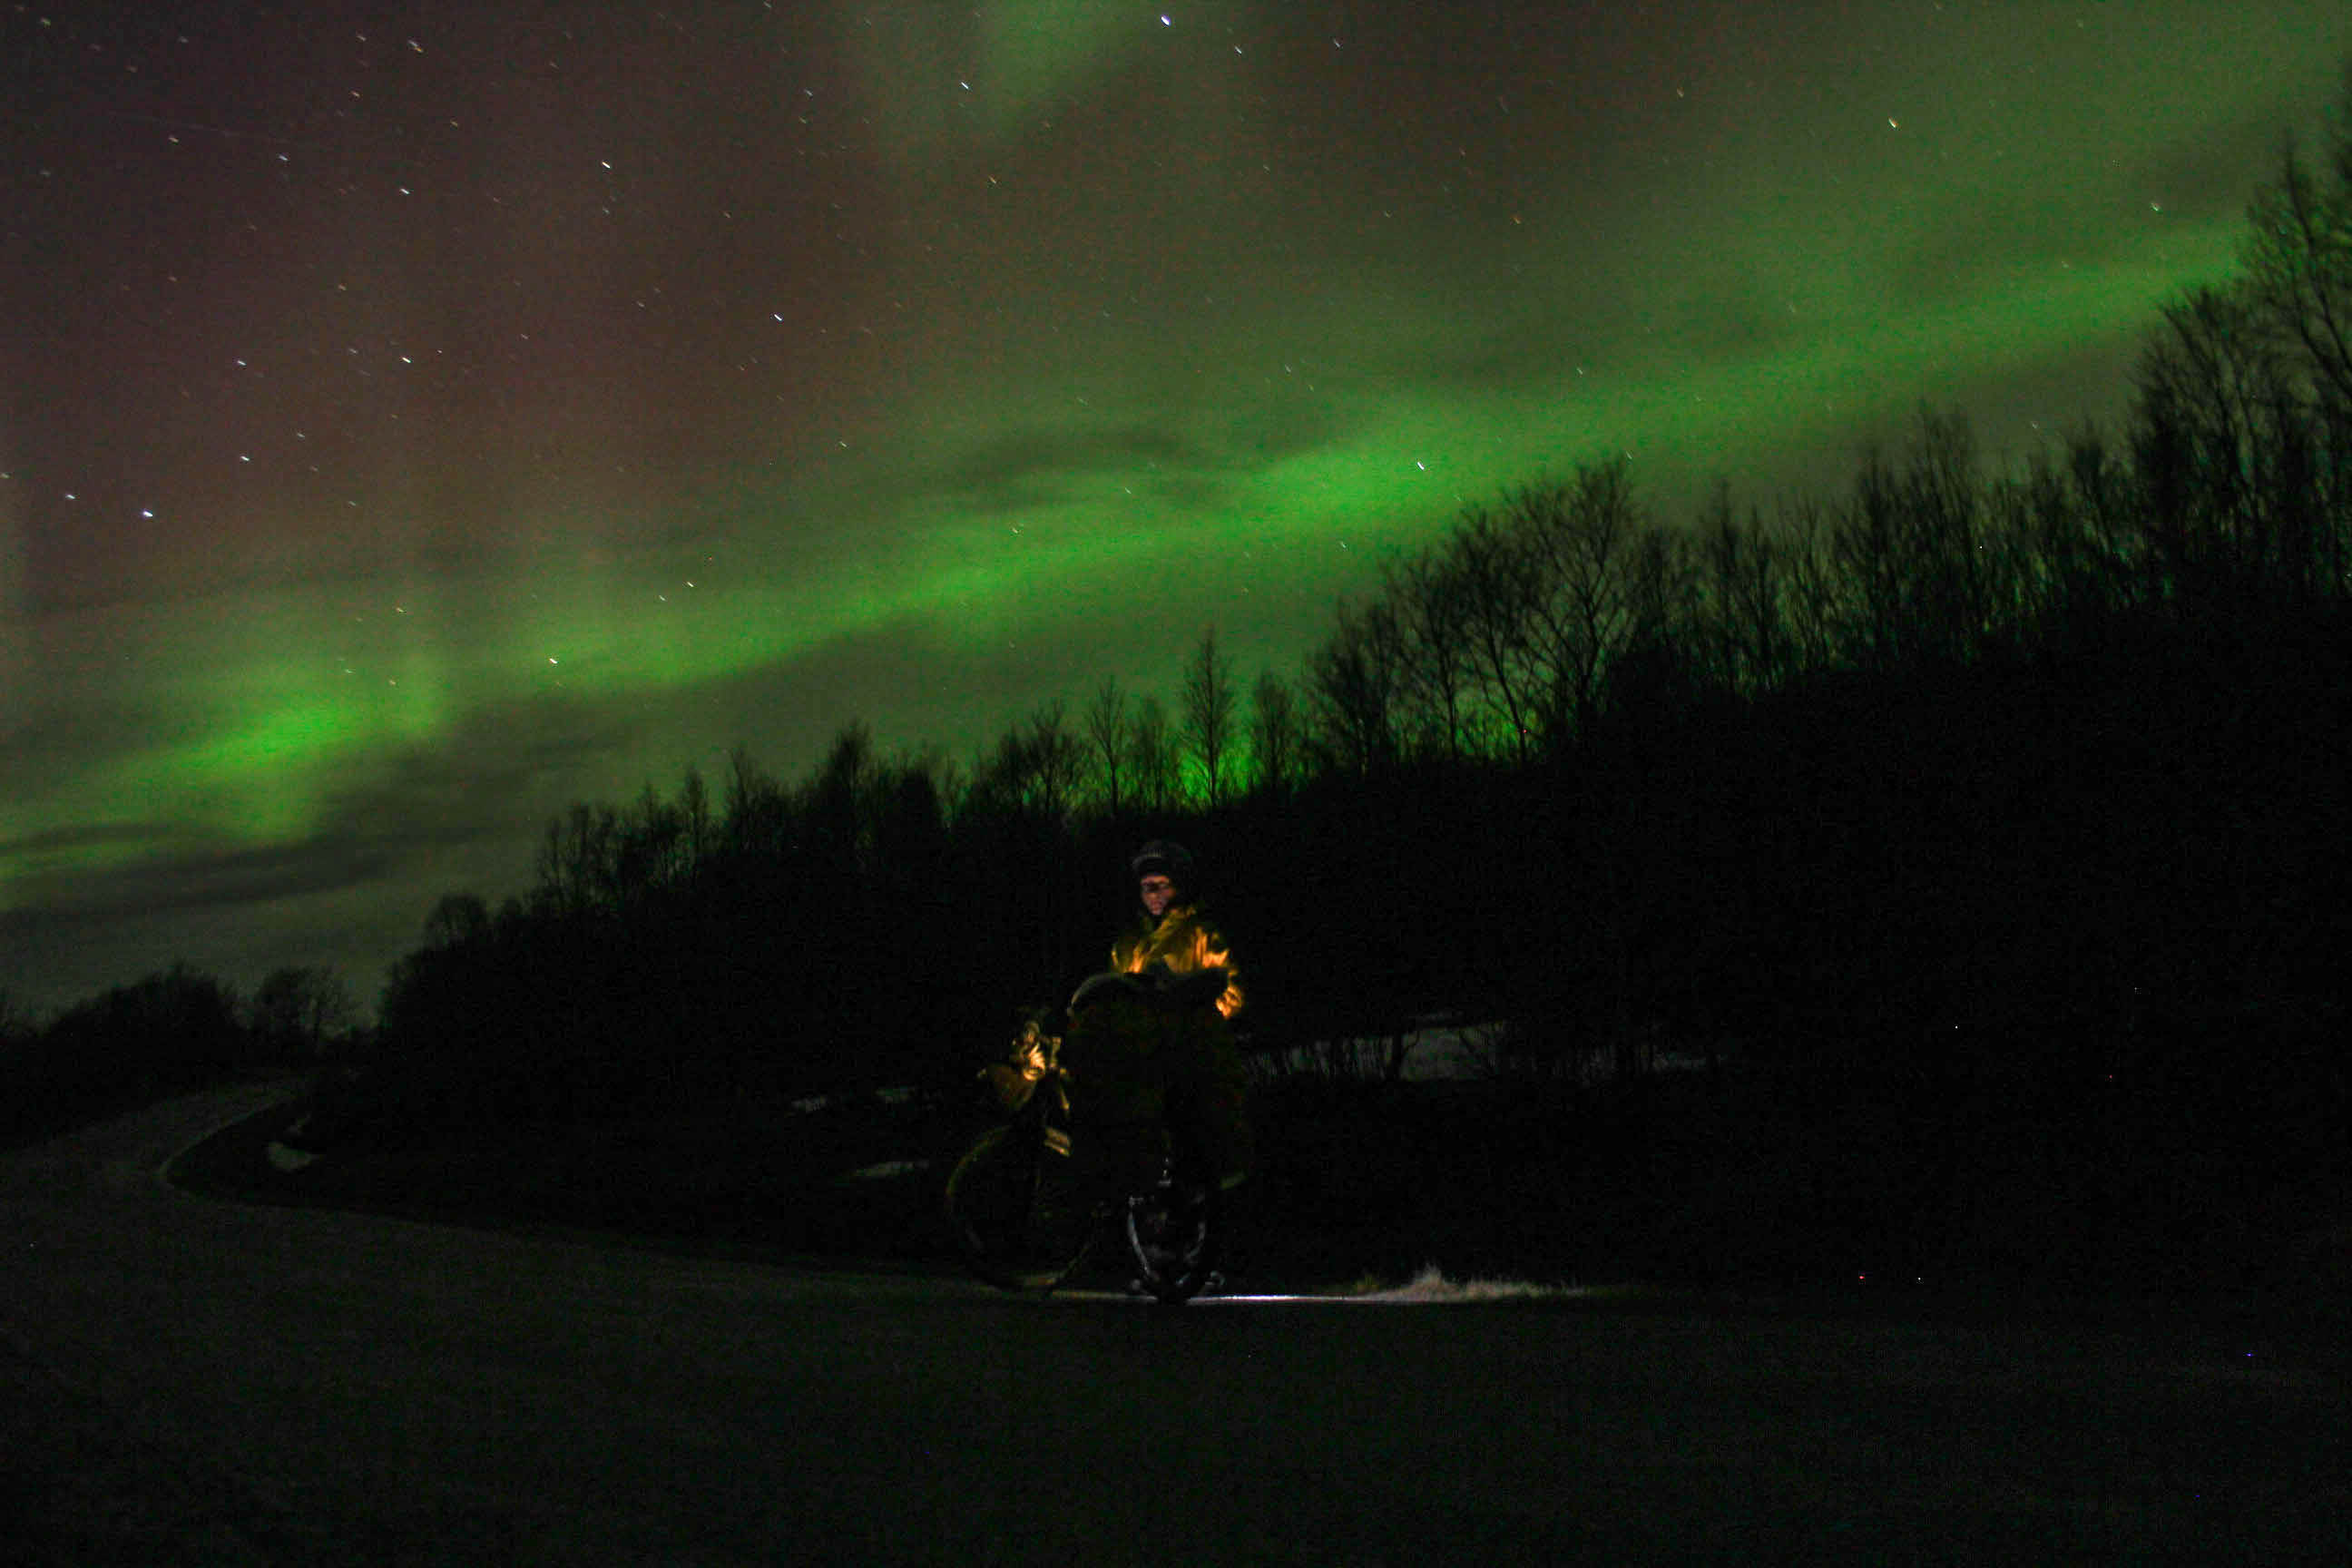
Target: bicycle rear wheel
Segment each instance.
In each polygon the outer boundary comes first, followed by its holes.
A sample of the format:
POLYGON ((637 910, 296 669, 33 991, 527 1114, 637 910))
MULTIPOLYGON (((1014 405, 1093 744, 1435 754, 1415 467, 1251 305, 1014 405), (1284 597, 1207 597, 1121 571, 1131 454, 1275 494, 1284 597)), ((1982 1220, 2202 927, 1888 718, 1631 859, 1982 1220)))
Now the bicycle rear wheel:
POLYGON ((1094 1223, 1069 1172, 1069 1158, 1045 1150, 1039 1128, 1017 1124, 991 1129, 976 1141, 950 1173, 944 1193, 945 1211, 952 1237, 967 1266, 982 1279, 1007 1290, 1045 1289, 1059 1284, 1075 1269, 1087 1247, 1094 1223))

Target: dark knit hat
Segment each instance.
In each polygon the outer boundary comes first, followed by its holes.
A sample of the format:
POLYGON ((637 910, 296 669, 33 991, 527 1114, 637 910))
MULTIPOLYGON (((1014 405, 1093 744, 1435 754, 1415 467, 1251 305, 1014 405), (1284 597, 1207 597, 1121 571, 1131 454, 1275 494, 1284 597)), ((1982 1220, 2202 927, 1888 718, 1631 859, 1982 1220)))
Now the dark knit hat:
POLYGON ((1193 865, 1192 857, 1181 845, 1165 839, 1153 839, 1136 851, 1130 862, 1132 875, 1137 879, 1154 875, 1163 876, 1181 886, 1190 885, 1193 865))

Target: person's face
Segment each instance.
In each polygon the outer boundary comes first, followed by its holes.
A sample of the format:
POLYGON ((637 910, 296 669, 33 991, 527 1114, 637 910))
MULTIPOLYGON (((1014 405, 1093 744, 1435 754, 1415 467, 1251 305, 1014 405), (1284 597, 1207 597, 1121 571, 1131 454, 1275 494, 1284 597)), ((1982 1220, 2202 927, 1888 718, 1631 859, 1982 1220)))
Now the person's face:
POLYGON ((1152 874, 1139 879, 1139 890, 1142 904, 1150 915, 1156 919, 1163 915, 1175 899, 1175 885, 1165 875, 1152 874))

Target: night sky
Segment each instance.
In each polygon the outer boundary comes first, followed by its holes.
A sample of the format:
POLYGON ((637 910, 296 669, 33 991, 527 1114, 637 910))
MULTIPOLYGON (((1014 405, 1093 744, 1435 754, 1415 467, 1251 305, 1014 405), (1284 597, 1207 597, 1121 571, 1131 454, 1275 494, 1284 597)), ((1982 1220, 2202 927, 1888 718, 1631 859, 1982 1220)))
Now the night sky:
POLYGON ((791 779, 854 717, 889 752, 937 742, 959 756, 1053 695, 1079 705, 1106 675, 1172 698, 1181 654, 1213 623, 1243 679, 1296 670, 1335 602, 1472 502, 1612 451, 1669 519, 1720 474, 1746 499, 1832 491, 1866 436, 1898 430, 1922 400, 1966 410, 1995 457, 2122 407, 2129 363, 2160 301, 2226 271, 2284 131, 2315 134, 2352 28, 2336 0, 1859 4, 1001 3, 73 4, 0 10, 0 989, 44 1009, 184 959, 246 986, 279 963, 337 963, 364 1001, 442 891, 521 892, 544 821, 573 799, 622 800, 744 745, 791 779))

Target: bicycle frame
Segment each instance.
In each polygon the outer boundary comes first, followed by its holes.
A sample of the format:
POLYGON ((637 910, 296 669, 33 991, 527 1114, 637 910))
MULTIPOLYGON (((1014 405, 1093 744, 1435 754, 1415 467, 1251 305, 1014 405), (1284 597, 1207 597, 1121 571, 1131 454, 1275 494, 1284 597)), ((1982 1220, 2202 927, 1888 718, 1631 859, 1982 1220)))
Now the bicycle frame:
POLYGON ((1219 1236, 1217 1186, 1177 1172, 1173 1158, 1162 1159, 1155 1177, 1129 1187, 1088 1173, 1072 1139, 1068 1071, 1059 1061, 1060 1042, 1033 1019, 1014 1043, 1011 1058, 982 1070, 1007 1120, 982 1134, 954 1168, 944 1194, 946 1216, 967 1265, 981 1278, 1005 1289, 1056 1289, 1094 1253, 1105 1229, 1115 1226, 1137 1270, 1136 1285, 1162 1302, 1176 1304, 1199 1292, 1212 1279, 1219 1236))

